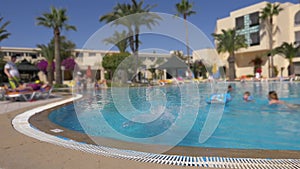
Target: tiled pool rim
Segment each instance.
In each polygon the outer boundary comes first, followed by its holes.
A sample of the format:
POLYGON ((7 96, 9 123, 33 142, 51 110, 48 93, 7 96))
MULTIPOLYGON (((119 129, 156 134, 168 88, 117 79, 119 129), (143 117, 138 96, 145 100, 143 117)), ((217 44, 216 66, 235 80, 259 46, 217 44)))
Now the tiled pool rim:
POLYGON ((13 127, 18 131, 30 137, 53 144, 76 150, 79 150, 85 152, 104 156, 141 162, 147 162, 154 163, 171 165, 188 166, 209 167, 220 168, 239 168, 243 169, 262 168, 279 169, 285 168, 289 169, 300 168, 300 159, 277 159, 255 158, 240 158, 218 157, 189 156, 171 155, 149 153, 130 150, 119 149, 107 147, 99 145, 94 145, 75 141, 68 139, 62 138, 52 135, 43 132, 32 126, 29 122, 30 117, 36 114, 55 107, 71 102, 82 97, 81 95, 76 95, 69 99, 64 100, 49 104, 29 110, 15 117, 12 122, 13 127))

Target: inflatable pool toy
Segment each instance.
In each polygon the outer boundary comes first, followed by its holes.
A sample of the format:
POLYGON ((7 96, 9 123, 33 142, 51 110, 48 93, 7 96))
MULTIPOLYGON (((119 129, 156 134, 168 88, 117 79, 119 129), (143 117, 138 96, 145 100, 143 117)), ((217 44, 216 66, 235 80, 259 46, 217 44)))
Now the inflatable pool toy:
POLYGON ((216 103, 222 104, 229 103, 227 102, 231 101, 232 98, 230 94, 228 93, 224 94, 213 94, 205 101, 209 104, 216 103))

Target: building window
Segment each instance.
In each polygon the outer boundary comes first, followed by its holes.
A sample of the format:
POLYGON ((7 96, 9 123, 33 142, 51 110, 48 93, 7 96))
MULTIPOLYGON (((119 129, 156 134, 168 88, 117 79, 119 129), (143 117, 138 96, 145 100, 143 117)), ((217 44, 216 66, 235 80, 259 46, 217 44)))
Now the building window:
POLYGON ((298 32, 295 32, 295 41, 299 46, 300 44, 300 31, 296 31, 298 32))
POLYGON ((259 12, 255 12, 255 13, 250 14, 250 28, 252 26, 259 25, 259 12))
POLYGON ((253 32, 255 33, 251 33, 250 36, 251 41, 250 46, 253 46, 261 44, 260 43, 260 37, 259 32, 253 32))
POLYGON ((14 55, 18 57, 16 58, 21 58, 19 57, 24 56, 24 53, 16 52, 10 52, 10 55, 8 56, 13 56, 14 55))
POLYGON ((96 56, 96 53, 94 52, 90 52, 92 53, 89 53, 90 58, 91 57, 96 56))
MULTIPOLYGON (((295 33, 295 41, 296 45, 300 45, 300 31, 296 32, 295 33)), ((299 51, 296 57, 300 57, 300 51, 299 51)))
POLYGON ((300 11, 298 11, 295 16, 295 25, 300 25, 300 11))
POLYGON ((76 52, 76 57, 83 57, 83 53, 79 52, 76 52))
POLYGON ((242 29, 244 29, 244 16, 243 16, 236 18, 236 26, 235 26, 237 30, 242 29))
POLYGON ((37 54, 35 53, 28 53, 28 56, 31 56, 32 59, 36 59, 37 58, 37 54))

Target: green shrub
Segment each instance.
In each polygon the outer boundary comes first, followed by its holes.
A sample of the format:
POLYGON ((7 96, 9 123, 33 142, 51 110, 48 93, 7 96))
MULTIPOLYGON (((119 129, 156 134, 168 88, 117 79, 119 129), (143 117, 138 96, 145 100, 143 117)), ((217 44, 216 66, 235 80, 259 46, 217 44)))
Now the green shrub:
POLYGON ((111 87, 111 81, 107 81, 107 86, 110 87, 111 87))
POLYGON ((54 84, 54 86, 52 87, 57 88, 68 88, 68 85, 66 84, 54 84))

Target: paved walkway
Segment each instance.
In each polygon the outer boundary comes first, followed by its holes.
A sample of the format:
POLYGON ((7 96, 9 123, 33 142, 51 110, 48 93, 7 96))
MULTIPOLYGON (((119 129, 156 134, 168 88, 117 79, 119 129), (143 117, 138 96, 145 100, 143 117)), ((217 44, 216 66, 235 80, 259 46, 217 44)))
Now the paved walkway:
POLYGON ((97 168, 102 169, 141 169, 139 168, 148 169, 179 169, 183 168, 187 169, 193 167, 186 167, 165 165, 150 163, 146 163, 112 158, 91 154, 76 150, 69 149, 40 141, 24 135, 16 131, 11 124, 12 119, 17 115, 29 109, 62 99, 62 96, 45 100, 40 100, 33 102, 17 102, 1 101, 0 104, 0 169, 77 169, 93 169, 97 168))
POLYGON ((32 101, 27 102, 25 101, 12 101, 10 100, 0 101, 0 114, 3 114, 14 111, 21 109, 30 107, 42 104, 45 104, 53 101, 57 101, 62 99, 62 96, 57 95, 53 95, 53 96, 47 99, 44 99, 32 101))

